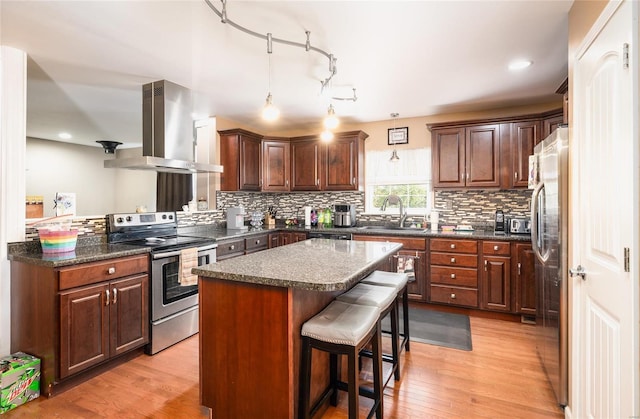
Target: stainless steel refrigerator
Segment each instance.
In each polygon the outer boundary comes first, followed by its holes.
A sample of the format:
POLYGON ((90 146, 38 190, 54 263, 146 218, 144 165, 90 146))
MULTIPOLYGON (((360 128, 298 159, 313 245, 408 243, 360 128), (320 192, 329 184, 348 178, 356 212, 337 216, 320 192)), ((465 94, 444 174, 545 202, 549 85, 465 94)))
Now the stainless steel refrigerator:
POLYGON ((568 395, 568 283, 567 279, 568 271, 567 239, 568 219, 568 128, 562 126, 535 147, 534 155, 530 164, 530 185, 533 189, 531 208, 531 226, 533 250, 536 256, 535 271, 537 291, 537 311, 536 322, 538 331, 537 350, 543 366, 560 405, 566 407, 568 395))

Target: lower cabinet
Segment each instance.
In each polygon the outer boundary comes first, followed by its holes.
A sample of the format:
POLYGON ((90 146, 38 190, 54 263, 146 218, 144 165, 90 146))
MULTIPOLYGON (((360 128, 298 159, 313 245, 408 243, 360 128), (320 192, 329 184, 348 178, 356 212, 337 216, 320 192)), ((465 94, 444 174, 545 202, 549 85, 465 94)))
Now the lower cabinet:
POLYGON ((390 237, 384 236, 353 235, 353 240, 370 241, 390 241, 402 243, 403 247, 397 254, 393 256, 390 264, 386 268, 393 272, 404 272, 409 274, 408 293, 410 300, 427 302, 427 239, 423 238, 390 237))
POLYGON ((285 245, 295 243, 301 241, 303 241, 307 239, 307 233, 303 232, 281 232, 280 235, 280 239, 281 245, 285 245))
POLYGON ((148 276, 144 274, 89 286, 72 289, 60 292, 60 378, 64 378, 147 343, 148 339, 148 276))
POLYGON ((482 290, 481 302, 481 308, 494 311, 498 311, 511 312, 511 248, 509 242, 501 241, 482 241, 482 248, 481 287, 482 290))
POLYGON ((41 393, 50 397, 56 384, 71 376, 81 377, 80 373, 124 353, 144 346, 149 340, 149 289, 148 278, 149 260, 146 254, 117 258, 63 267, 42 266, 11 260, 11 351, 24 351, 41 359, 41 393))
POLYGON ((478 240, 438 238, 430 239, 430 279, 429 288, 430 302, 473 308, 478 308, 478 240))
POLYGON ((512 248, 513 262, 511 275, 515 283, 515 312, 519 314, 530 315, 536 315, 537 300, 536 293, 535 266, 535 257, 532 249, 532 245, 527 243, 513 243, 512 248))
POLYGON ((266 233, 254 236, 245 239, 245 254, 253 253, 267 249, 269 244, 269 235, 266 233))

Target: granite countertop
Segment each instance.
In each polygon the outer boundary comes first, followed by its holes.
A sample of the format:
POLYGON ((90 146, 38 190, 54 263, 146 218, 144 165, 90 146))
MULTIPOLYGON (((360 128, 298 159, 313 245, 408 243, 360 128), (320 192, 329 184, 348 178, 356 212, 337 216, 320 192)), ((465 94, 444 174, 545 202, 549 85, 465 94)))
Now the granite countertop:
POLYGON ((366 276, 378 263, 402 248, 401 243, 387 242, 345 241, 322 239, 311 239, 271 249, 194 268, 192 272, 204 278, 213 278, 280 287, 285 287, 319 291, 329 291, 346 290, 366 276))
POLYGON ((8 260, 22 262, 36 265, 52 267, 63 267, 82 263, 98 261, 115 258, 149 253, 150 249, 145 247, 117 244, 100 243, 96 244, 77 246, 74 252, 45 254, 38 250, 27 248, 20 250, 9 251, 8 260))

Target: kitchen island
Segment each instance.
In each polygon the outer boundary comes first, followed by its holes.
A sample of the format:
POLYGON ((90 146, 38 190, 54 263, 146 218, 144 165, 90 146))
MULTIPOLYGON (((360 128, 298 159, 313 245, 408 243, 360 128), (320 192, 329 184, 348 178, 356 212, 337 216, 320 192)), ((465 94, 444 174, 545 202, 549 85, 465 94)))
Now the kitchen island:
MULTIPOLYGON (((399 243, 387 242, 361 242, 342 240, 312 239, 196 268, 192 271, 199 276, 200 320, 200 385, 201 403, 212 410, 212 418, 250 417, 257 418, 293 418, 297 415, 299 365, 300 359, 300 332, 302 324, 320 311, 338 295, 346 291, 385 262, 403 246, 399 243)), ((316 399, 328 382, 328 357, 318 354, 312 369, 312 398, 316 399)))

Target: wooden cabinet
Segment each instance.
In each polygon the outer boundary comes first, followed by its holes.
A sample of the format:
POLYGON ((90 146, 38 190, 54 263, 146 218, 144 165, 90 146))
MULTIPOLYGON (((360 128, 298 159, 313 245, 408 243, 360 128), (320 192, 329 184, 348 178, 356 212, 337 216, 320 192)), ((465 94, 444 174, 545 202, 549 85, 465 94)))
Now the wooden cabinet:
POLYGON ((564 123, 563 114, 557 114, 555 115, 551 115, 547 117, 542 120, 542 135, 540 141, 544 139, 548 136, 560 125, 564 123))
POLYGON ((509 175, 512 182, 512 187, 517 188, 528 188, 529 166, 529 156, 533 154, 535 145, 541 140, 540 120, 529 120, 531 121, 514 122, 511 126, 511 144, 512 166, 509 175))
POLYGON ((435 238, 430 240, 430 281, 429 286, 430 290, 430 302, 476 308, 478 307, 478 244, 477 240, 435 238))
POLYGON ((297 137, 291 139, 291 191, 349 190, 361 190, 364 186, 364 141, 369 135, 361 131, 352 131, 350 132, 336 133, 333 140, 329 142, 323 142, 316 136, 297 137))
POLYGON ((220 138, 220 161, 224 168, 224 172, 221 175, 221 185, 220 187, 222 191, 260 191, 262 180, 262 136, 251 132, 240 129, 218 131, 220 138))
POLYGON ((148 255, 144 254, 58 268, 46 267, 11 261, 11 310, 12 314, 11 351, 23 350, 42 359, 41 392, 46 395, 51 395, 55 384, 105 362, 120 354, 142 347, 149 342, 148 275, 148 255))
POLYGON ((262 191, 277 192, 284 192, 290 190, 291 169, 290 142, 288 139, 269 137, 265 137, 262 143, 262 191))
POLYGON ((268 248, 272 248, 277 247, 281 245, 281 233, 277 232, 273 232, 275 233, 269 233, 268 236, 268 248))
POLYGON ((500 124, 488 124, 463 127, 453 127, 432 130, 432 147, 433 181, 434 188, 471 187, 500 187, 500 124))
POLYGON ((509 242, 503 241, 482 241, 482 248, 481 286, 482 292, 480 307, 487 310, 508 312, 511 311, 511 250, 509 242))
POLYGON ((391 258, 390 263, 379 269, 386 269, 393 272, 405 272, 409 274, 409 282, 407 286, 408 290, 409 299, 417 301, 427 301, 427 240, 423 238, 392 237, 382 236, 353 235, 353 240, 367 241, 398 242, 403 244, 403 248, 395 255, 391 258))
POLYGON ((264 250, 268 249, 269 242, 268 233, 263 233, 265 234, 260 234, 255 236, 249 237, 245 239, 245 254, 253 253, 264 250))
POLYGON ((243 238, 236 239, 222 240, 218 242, 216 258, 219 262, 220 261, 234 257, 240 256, 245 254, 245 239, 243 238))
POLYGON ((532 315, 536 315, 536 291, 535 268, 535 256, 530 243, 512 243, 512 249, 513 260, 512 267, 512 277, 515 283, 515 312, 519 314, 532 315))
POLYGON ((280 241, 281 245, 286 245, 306 240, 307 238, 307 233, 303 232, 281 232, 280 235, 280 241))

